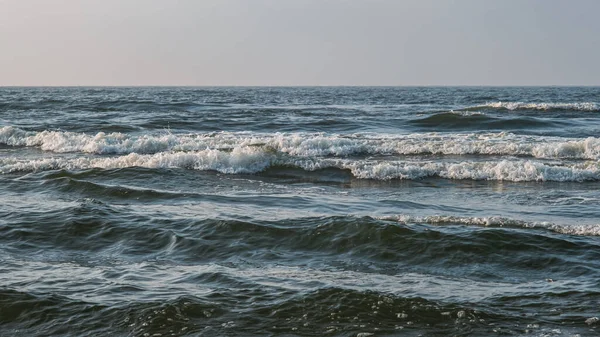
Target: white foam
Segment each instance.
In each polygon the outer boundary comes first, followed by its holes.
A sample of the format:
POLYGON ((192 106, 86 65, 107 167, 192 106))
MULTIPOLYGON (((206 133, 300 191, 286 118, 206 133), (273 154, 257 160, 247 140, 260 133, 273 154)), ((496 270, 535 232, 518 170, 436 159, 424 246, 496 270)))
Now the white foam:
POLYGON ((165 134, 156 136, 150 135, 145 135, 137 137, 130 136, 122 133, 108 133, 100 132, 94 135, 90 135, 81 133, 54 131, 29 132, 10 126, 0 128, 0 143, 13 146, 19 146, 38 147, 45 151, 50 151, 59 153, 76 152, 103 154, 146 153, 152 153, 170 150, 177 150, 178 146, 184 148, 186 144, 186 140, 170 134, 165 134))
POLYGON ((530 160, 509 160, 476 162, 472 161, 458 162, 422 162, 388 161, 351 160, 341 159, 323 159, 321 160, 296 160, 292 164, 307 170, 314 170, 334 167, 351 171, 354 177, 361 179, 388 180, 395 179, 416 179, 428 177, 439 177, 449 179, 454 179, 514 181, 570 181, 579 182, 591 180, 600 180, 600 171, 597 163, 585 163, 568 166, 554 166, 530 160))
POLYGON ((225 132, 209 134, 157 134, 133 135, 118 133, 99 133, 92 135, 81 133, 53 131, 29 132, 10 126, 0 128, 0 144, 37 147, 43 150, 59 153, 124 154, 134 153, 149 154, 174 151, 198 151, 210 149, 231 149, 248 146, 264 147, 277 152, 299 157, 369 155, 414 155, 425 154, 448 155, 473 155, 526 156, 541 158, 600 159, 600 139, 592 137, 586 138, 568 138, 516 135, 509 133, 463 134, 444 134, 428 133, 404 135, 388 135, 384 134, 370 135, 353 134, 347 135, 312 133, 290 133, 258 134, 245 132, 231 133, 225 132))
POLYGON ((525 181, 573 181, 600 180, 599 162, 588 162, 554 165, 533 160, 467 161, 414 161, 303 157, 291 156, 264 146, 239 146, 229 150, 208 149, 199 151, 179 152, 161 152, 153 154, 140 154, 132 153, 124 156, 108 157, 83 156, 77 157, 55 157, 35 159, 12 157, 0 159, 0 172, 6 173, 18 171, 34 171, 58 169, 118 168, 133 167, 162 168, 180 168, 202 170, 212 170, 227 174, 258 173, 272 166, 287 166, 301 168, 308 171, 330 168, 335 168, 351 171, 354 177, 360 179, 388 180, 395 179, 416 179, 428 177, 437 177, 454 179, 525 181))
POLYGON ((508 133, 488 133, 484 134, 414 134, 401 136, 383 135, 376 137, 367 137, 331 135, 279 134, 263 141, 276 150, 295 156, 346 156, 356 154, 412 155, 425 154, 448 155, 495 155, 528 156, 539 158, 600 159, 600 139, 592 137, 586 138, 568 138, 529 136, 519 136, 508 133))
POLYGON ((38 171, 58 169, 64 169, 73 170, 78 169, 101 168, 109 169, 133 167, 158 168, 181 168, 201 170, 213 170, 228 174, 255 173, 266 169, 272 161, 272 155, 257 148, 251 147, 240 147, 230 152, 215 150, 207 150, 192 152, 163 152, 150 155, 146 155, 133 153, 123 156, 105 158, 91 157, 67 158, 60 157, 29 160, 21 160, 17 158, 10 158, 0 159, 0 172, 6 173, 20 171, 38 171))
POLYGON ((460 224, 470 226, 497 227, 530 228, 541 228, 550 230, 561 234, 585 236, 600 236, 600 224, 590 225, 557 224, 549 222, 531 222, 503 217, 467 217, 440 215, 427 216, 396 215, 398 216, 391 216, 377 217, 378 219, 385 220, 396 221, 403 224, 410 224, 421 223, 433 225, 460 224))
POLYGON ((485 108, 485 107, 512 110, 541 110, 545 111, 550 110, 563 110, 586 111, 600 111, 600 104, 593 102, 584 102, 574 103, 554 102, 530 103, 524 102, 490 102, 483 105, 475 107, 476 108, 480 107, 485 108))

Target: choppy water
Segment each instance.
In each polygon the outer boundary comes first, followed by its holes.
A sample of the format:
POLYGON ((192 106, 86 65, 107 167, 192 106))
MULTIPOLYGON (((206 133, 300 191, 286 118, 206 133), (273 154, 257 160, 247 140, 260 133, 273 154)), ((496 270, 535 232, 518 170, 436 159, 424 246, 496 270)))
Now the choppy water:
POLYGON ((245 335, 298 336, 600 336, 600 201, 600 88, 0 88, 0 336, 240 336, 245 335))

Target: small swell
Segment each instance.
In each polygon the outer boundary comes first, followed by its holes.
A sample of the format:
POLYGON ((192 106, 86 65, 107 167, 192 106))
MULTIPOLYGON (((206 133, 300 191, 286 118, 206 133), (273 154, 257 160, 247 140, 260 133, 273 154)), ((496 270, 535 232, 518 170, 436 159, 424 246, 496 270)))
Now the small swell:
POLYGON ((483 128, 490 130, 507 130, 533 128, 551 127, 560 125, 561 123, 554 121, 545 120, 532 117, 502 118, 489 116, 484 114, 477 113, 467 114, 463 112, 447 112, 435 114, 427 117, 410 121, 410 123, 416 126, 426 128, 434 128, 438 130, 479 130, 483 128))
POLYGON ((56 185, 64 191, 84 193, 90 195, 95 195, 106 196, 114 198, 120 198, 129 200, 132 199, 148 201, 159 200, 167 198, 172 200, 189 196, 189 194, 185 194, 151 189, 145 189, 126 186, 114 185, 100 183, 77 179, 66 176, 65 176, 47 180, 44 184, 56 185))
POLYGON ((442 112, 431 115, 424 118, 412 121, 412 123, 418 125, 425 126, 454 125, 462 125, 468 122, 486 122, 494 119, 495 118, 479 113, 468 113, 446 112, 442 112))

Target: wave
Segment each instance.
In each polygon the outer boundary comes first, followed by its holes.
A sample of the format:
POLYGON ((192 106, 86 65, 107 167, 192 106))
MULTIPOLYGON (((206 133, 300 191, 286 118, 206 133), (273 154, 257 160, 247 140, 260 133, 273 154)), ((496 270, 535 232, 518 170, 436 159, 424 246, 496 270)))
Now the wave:
POLYGON ((110 169, 134 167, 157 168, 179 168, 206 171, 215 171, 226 174, 257 174, 274 167, 285 167, 297 168, 308 171, 317 171, 325 169, 335 169, 351 172, 354 178, 361 179, 386 180, 398 179, 409 180, 433 177, 448 179, 519 181, 570 181, 579 182, 600 180, 600 166, 598 162, 586 162, 556 165, 532 160, 468 161, 411 161, 333 158, 306 158, 290 156, 260 147, 245 146, 226 151, 212 149, 188 152, 164 152, 148 155, 132 153, 124 156, 112 157, 78 157, 74 158, 56 157, 35 159, 5 158, 0 159, 0 172, 7 173, 25 171, 38 171, 62 169, 75 170, 97 168, 110 169))
POLYGON ((445 215, 423 216, 398 215, 396 216, 389 216, 375 217, 378 219, 395 221, 402 224, 413 224, 417 223, 435 225, 450 225, 455 224, 470 226, 497 227, 520 228, 535 228, 548 230, 562 234, 582 236, 600 236, 600 224, 592 225, 580 225, 558 224, 547 222, 532 222, 502 217, 466 217, 445 215))
POLYGON ((460 180, 490 180, 522 182, 527 181, 572 181, 579 182, 600 180, 600 169, 596 163, 577 164, 570 167, 566 166, 554 166, 530 160, 510 160, 475 162, 471 161, 459 162, 435 162, 373 161, 361 160, 357 161, 341 160, 330 160, 326 159, 315 161, 295 161, 294 165, 310 171, 332 167, 350 171, 354 177, 359 179, 390 180, 394 179, 411 180, 432 177, 460 180))
POLYGON ((100 132, 94 135, 83 133, 45 130, 41 132, 26 131, 12 126, 0 127, 0 145, 34 147, 47 151, 59 153, 122 154, 156 154, 162 152, 177 152, 215 150, 232 150, 236 148, 251 147, 263 148, 265 152, 276 152, 287 155, 303 157, 328 156, 385 155, 473 155, 518 156, 552 159, 585 159, 596 160, 600 159, 600 139, 595 137, 581 138, 567 138, 517 135, 511 133, 453 134, 424 133, 404 135, 370 134, 350 134, 346 135, 315 133, 286 133, 264 134, 245 132, 231 133, 227 132, 198 134, 173 134, 169 133, 133 135, 115 132, 111 133, 100 132))
POLYGON ((565 121, 560 121, 521 116, 513 118, 500 118, 486 115, 476 111, 454 111, 450 112, 437 113, 427 117, 410 121, 409 123, 419 127, 432 128, 440 130, 477 130, 482 129, 495 130, 508 130, 532 128, 553 127, 564 125, 565 121))
POLYGON ((493 117, 474 111, 453 111, 447 112, 436 113, 432 115, 411 121, 412 124, 423 126, 435 126, 448 127, 461 125, 464 126, 473 123, 479 124, 482 123, 486 123, 495 119, 493 117))
POLYGON ((181 145, 181 141, 176 137, 169 134, 158 136, 147 135, 138 137, 130 136, 126 134, 117 132, 109 133, 100 132, 95 135, 90 135, 83 133, 56 131, 51 131, 47 130, 40 132, 27 131, 10 126, 0 127, 0 144, 15 146, 38 147, 45 151, 57 152, 58 153, 79 152, 101 154, 146 153, 151 153, 169 150, 174 150, 177 144, 181 145))
MULTIPOLYGON (((309 273, 281 267, 282 275, 267 275, 262 278, 275 280, 264 288, 254 287, 246 289, 226 289, 222 286, 213 290, 208 294, 186 295, 160 300, 154 299, 154 292, 147 301, 133 300, 117 305, 101 305, 67 297, 38 294, 29 290, 0 289, 0 310, 6 313, 3 318, 7 332, 31 336, 40 335, 65 336, 81 335, 150 336, 176 336, 316 335, 374 336, 378 334, 395 335, 404 330, 432 331, 446 335, 459 333, 463 335, 469 334, 486 335, 491 331, 488 321, 494 322, 494 328, 524 328, 529 321, 512 312, 494 312, 484 307, 452 302, 448 303, 419 297, 412 297, 378 291, 366 291, 334 286, 300 293, 295 289, 291 290, 274 287, 276 282, 289 276, 314 276, 309 273)), ((443 288, 431 280, 424 281, 417 276, 376 278, 368 275, 358 275, 374 286, 382 284, 388 287, 394 286, 394 281, 420 287, 429 286, 433 289, 443 288)), ((140 291, 138 286, 126 285, 116 289, 121 293, 140 291)), ((227 268, 217 268, 224 271, 215 273, 215 277, 223 278, 229 275, 227 268)), ((325 272, 326 277, 346 277, 349 281, 353 274, 337 275, 325 272)), ((578 315, 568 323, 579 323, 586 318, 578 315)), ((457 287, 453 283, 443 280, 442 284, 457 287)), ((255 271, 260 276, 260 268, 255 271)))
POLYGON ((574 103, 554 102, 528 103, 530 102, 504 102, 501 101, 497 102, 489 102, 482 105, 475 106, 467 108, 463 110, 474 110, 488 108, 495 109, 516 111, 517 110, 527 110, 550 111, 579 111, 596 112, 600 111, 600 104, 593 102, 578 102, 574 103))

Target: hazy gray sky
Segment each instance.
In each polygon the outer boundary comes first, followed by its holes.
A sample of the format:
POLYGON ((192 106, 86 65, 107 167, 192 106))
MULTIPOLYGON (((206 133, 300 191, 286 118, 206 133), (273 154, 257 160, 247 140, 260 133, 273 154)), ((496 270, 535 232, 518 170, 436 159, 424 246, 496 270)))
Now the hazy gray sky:
POLYGON ((164 0, 0 0, 0 85, 579 85, 600 85, 600 0, 164 0))

